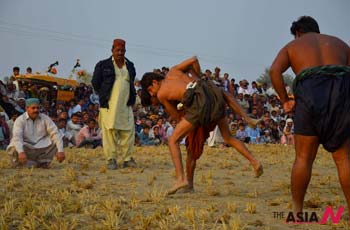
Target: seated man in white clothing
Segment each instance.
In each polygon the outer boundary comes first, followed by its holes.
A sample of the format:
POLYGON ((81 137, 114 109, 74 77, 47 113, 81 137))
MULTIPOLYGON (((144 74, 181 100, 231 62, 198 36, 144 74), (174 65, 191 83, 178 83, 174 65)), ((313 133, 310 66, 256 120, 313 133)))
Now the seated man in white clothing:
POLYGON ((74 138, 72 133, 66 130, 67 124, 67 120, 63 118, 60 118, 57 123, 58 130, 61 138, 63 141, 64 148, 65 147, 72 147, 76 145, 75 142, 74 138))
POLYGON ((13 131, 13 137, 7 149, 9 155, 13 166, 37 167, 44 168, 49 168, 50 164, 56 154, 57 161, 61 162, 66 158, 63 149, 63 143, 55 124, 47 115, 39 113, 39 100, 36 98, 31 98, 26 100, 26 112, 17 118, 14 124, 13 131))
POLYGON ((78 134, 83 126, 82 127, 82 122, 81 113, 79 112, 72 114, 71 118, 67 123, 67 128, 66 130, 72 134, 75 141, 76 142, 77 142, 78 134))

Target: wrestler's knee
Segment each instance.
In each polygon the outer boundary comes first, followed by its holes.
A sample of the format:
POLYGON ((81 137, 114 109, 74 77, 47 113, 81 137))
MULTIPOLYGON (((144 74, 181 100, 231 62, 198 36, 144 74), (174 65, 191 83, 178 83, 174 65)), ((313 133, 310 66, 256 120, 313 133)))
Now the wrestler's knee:
POLYGON ((169 137, 168 140, 168 144, 170 145, 174 145, 178 143, 179 142, 179 138, 178 138, 173 135, 169 137))
POLYGON ((313 162, 313 159, 310 157, 308 157, 304 155, 299 155, 297 156, 296 157, 294 163, 294 165, 302 166, 304 167, 308 166, 312 166, 313 162))

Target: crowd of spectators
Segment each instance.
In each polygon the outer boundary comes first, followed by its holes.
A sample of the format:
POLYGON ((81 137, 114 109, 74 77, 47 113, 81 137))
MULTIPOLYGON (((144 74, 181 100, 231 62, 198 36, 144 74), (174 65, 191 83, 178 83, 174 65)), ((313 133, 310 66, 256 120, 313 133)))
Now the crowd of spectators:
MULTIPOLYGON (((98 114, 99 108, 98 97, 93 91, 92 86, 81 83, 75 90, 75 98, 67 102, 55 100, 54 96, 44 101, 40 97, 40 92, 35 84, 19 86, 15 76, 19 75, 21 70, 17 67, 13 67, 13 74, 7 82, 0 81, 0 148, 5 149, 11 138, 13 124, 17 117, 25 111, 25 99, 32 97, 37 97, 41 99, 41 107, 40 112, 49 116, 56 124, 66 147, 78 147, 95 148, 102 145, 101 131, 98 126, 98 114)), ((250 83, 244 79, 236 83, 235 79, 230 77, 228 73, 221 74, 220 68, 216 67, 213 72, 208 69, 202 74, 202 79, 211 80, 218 86, 231 93, 249 116, 259 121, 256 127, 251 127, 237 114, 227 106, 226 112, 228 125, 232 135, 246 143, 261 144, 268 143, 290 145, 294 145, 293 130, 293 114, 284 114, 275 92, 266 82, 262 84, 254 81, 250 83)), ((167 144, 167 140, 177 123, 169 117, 161 106, 153 106, 143 107, 140 100, 141 91, 140 80, 135 80, 135 88, 137 93, 136 102, 133 108, 135 121, 136 145, 141 146, 160 145, 167 144)), ((219 132, 213 132, 211 138, 215 144, 224 145, 219 132)), ((169 70, 167 67, 152 70, 160 75, 166 75, 169 70)), ((31 73, 31 68, 28 66, 26 75, 31 73)))

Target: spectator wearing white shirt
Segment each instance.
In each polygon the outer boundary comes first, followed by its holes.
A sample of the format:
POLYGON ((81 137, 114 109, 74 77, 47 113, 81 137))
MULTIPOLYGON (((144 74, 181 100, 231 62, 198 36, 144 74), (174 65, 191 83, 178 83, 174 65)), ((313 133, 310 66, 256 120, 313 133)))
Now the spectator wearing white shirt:
POLYGON ((85 102, 83 101, 85 100, 81 99, 78 101, 78 104, 74 106, 72 110, 72 114, 80 112, 81 114, 83 106, 85 102))
POLYGON ((66 130, 67 122, 67 120, 63 118, 60 118, 57 123, 58 130, 61 138, 63 142, 64 147, 71 147, 75 146, 75 141, 73 136, 72 133, 66 130))
POLYGON ((249 89, 250 93, 250 95, 253 95, 254 93, 259 94, 259 92, 257 88, 257 84, 254 80, 252 83, 252 87, 249 89))
POLYGON ((77 139, 78 134, 82 127, 81 120, 81 113, 77 112, 79 113, 74 113, 71 117, 71 118, 67 123, 67 131, 69 131, 73 135, 75 142, 77 139))
POLYGON ((240 85, 238 89, 238 94, 241 94, 246 95, 246 94, 250 95, 251 92, 250 91, 248 88, 249 83, 248 82, 248 81, 244 79, 245 80, 240 81, 239 83, 240 85))
POLYGON ((53 121, 48 116, 39 113, 39 100, 36 98, 31 98, 26 100, 26 112, 17 118, 14 124, 13 131, 13 137, 7 149, 9 155, 13 166, 18 166, 35 167, 48 168, 55 155, 60 163, 65 159, 63 148, 63 143, 61 139, 57 128, 53 121))

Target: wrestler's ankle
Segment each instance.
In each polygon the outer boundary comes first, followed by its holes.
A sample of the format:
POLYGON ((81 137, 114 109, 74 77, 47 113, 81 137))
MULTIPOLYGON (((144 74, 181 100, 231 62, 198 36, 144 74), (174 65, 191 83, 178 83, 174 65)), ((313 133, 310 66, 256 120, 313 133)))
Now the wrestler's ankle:
POLYGON ((177 179, 175 183, 177 185, 186 185, 187 184, 188 185, 189 184, 187 180, 188 179, 183 179, 182 177, 181 179, 177 179))
POLYGON ((255 159, 250 162, 253 167, 255 168, 259 168, 261 165, 261 163, 257 160, 255 159))

